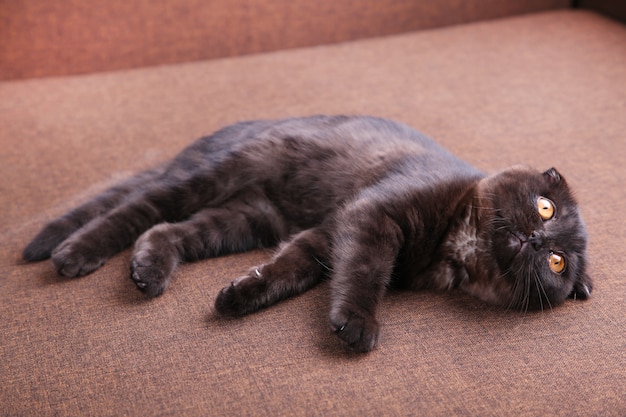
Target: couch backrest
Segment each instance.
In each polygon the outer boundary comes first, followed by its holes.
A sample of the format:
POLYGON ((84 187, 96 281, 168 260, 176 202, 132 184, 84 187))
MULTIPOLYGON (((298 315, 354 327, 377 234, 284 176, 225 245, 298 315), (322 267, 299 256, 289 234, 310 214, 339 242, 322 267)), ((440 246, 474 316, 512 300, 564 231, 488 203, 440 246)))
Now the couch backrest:
POLYGON ((85 73, 207 59, 358 39, 552 9, 569 7, 569 0, 344 0, 0 0, 0 80, 85 73))
POLYGON ((626 1, 622 0, 573 0, 574 5, 581 8, 585 8, 600 12, 610 17, 626 23, 626 1))

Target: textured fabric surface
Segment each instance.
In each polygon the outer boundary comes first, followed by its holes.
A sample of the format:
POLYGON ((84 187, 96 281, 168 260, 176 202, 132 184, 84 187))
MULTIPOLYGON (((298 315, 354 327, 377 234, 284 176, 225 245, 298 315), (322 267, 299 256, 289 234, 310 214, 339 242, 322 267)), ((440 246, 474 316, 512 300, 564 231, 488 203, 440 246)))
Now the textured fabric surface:
POLYGON ((336 42, 513 15, 567 7, 570 0, 535 0, 513 1, 487 0, 314 0, 169 0, 156 3, 149 0, 69 0, 0 0, 0 79, 85 73, 167 63, 181 62, 336 42))
POLYGON ((626 275, 623 267, 626 236, 626 137, 626 27, 590 12, 558 11, 336 45, 113 73, 0 83, 0 415, 38 415, 144 416, 341 415, 626 416, 626 275), (425 292, 388 294, 380 310, 382 333, 379 348, 367 355, 345 354, 327 326, 328 285, 324 284, 301 296, 239 320, 224 321, 213 318, 210 307, 219 289, 272 254, 267 250, 182 265, 166 294, 147 302, 128 279, 129 250, 121 253, 92 275, 79 279, 58 278, 50 263, 22 264, 20 250, 45 222, 130 173, 168 159, 193 139, 237 120, 318 114, 369 114, 397 119, 419 129, 483 170, 493 171, 518 162, 545 168, 556 165, 577 192, 590 235, 590 269, 596 288, 589 302, 569 302, 549 312, 518 314, 487 306, 464 295, 425 292))

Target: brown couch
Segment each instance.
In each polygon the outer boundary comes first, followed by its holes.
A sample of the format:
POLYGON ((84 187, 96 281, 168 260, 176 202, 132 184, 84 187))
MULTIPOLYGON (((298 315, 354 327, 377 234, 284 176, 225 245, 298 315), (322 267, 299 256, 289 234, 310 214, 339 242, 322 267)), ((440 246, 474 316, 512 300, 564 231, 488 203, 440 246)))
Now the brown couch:
POLYGON ((626 45, 625 8, 622 1, 579 0, 574 9, 567 0, 445 0, 434 2, 415 0, 204 0, 130 1, 0 0, 0 319, 0 416, 164 416, 329 415, 626 416, 626 257, 626 45), (239 320, 217 320, 210 311, 215 296, 230 280, 271 256, 269 249, 181 266, 168 293, 147 302, 128 279, 129 250, 117 256, 92 275, 76 280, 59 278, 49 262, 26 264, 20 258, 21 249, 45 222, 120 179, 169 158, 195 138, 237 120, 316 114, 369 114, 400 120, 421 130, 481 169, 491 172, 516 162, 559 169, 576 190, 590 234, 590 260, 595 289, 589 302, 569 302, 549 312, 520 314, 489 307, 460 293, 390 293, 380 311, 382 334, 379 348, 367 355, 346 354, 327 326, 328 286, 324 284, 301 296, 239 320))

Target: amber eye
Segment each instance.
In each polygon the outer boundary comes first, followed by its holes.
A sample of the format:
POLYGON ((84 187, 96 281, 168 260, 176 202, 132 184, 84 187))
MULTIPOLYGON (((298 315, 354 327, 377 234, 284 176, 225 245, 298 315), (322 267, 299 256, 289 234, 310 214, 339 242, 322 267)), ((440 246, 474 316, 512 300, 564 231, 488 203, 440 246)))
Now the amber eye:
POLYGON ((563 272, 566 266, 565 259, 563 256, 556 253, 550 253, 549 258, 549 266, 551 270, 555 273, 559 274, 563 272))
POLYGON ((553 203, 548 199, 544 197, 539 197, 537 200, 537 207, 540 217, 544 220, 549 220, 553 218, 555 213, 555 207, 553 203))

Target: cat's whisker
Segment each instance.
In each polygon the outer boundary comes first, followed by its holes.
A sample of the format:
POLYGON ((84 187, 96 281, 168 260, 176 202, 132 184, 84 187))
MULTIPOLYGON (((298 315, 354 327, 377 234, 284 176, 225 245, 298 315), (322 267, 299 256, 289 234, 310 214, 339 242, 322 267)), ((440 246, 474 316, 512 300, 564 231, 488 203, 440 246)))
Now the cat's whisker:
POLYGON ((542 298, 543 298, 539 287, 539 283, 537 279, 535 277, 534 280, 535 286, 536 288, 538 293, 538 297, 540 305, 540 309, 543 313, 544 308, 543 307, 543 302, 542 298))
POLYGON ((520 288, 519 280, 515 280, 513 286, 511 290, 511 295, 509 299, 509 301, 506 308, 507 311, 518 310, 521 303, 520 288))
MULTIPOLYGON (((510 291, 510 295, 506 308, 507 311, 516 310, 519 308, 517 307, 518 301, 518 294, 519 280, 515 279, 513 279, 513 283, 510 291)), ((511 270, 506 272, 505 277, 508 275, 513 275, 511 270)))
POLYGON ((489 206, 478 205, 473 203, 473 204, 467 206, 469 207, 476 208, 476 209, 492 211, 496 211, 496 208, 489 206))
POLYGON ((529 298, 528 289, 527 275, 524 271, 524 266, 523 264, 519 266, 518 271, 509 271, 509 274, 515 277, 523 277, 523 279, 514 279, 514 281, 509 302, 506 310, 522 310, 525 314, 528 309, 528 302, 529 298))
POLYGON ((530 306, 530 301, 531 279, 531 272, 529 269, 528 273, 524 273, 522 276, 524 277, 522 290, 523 292, 523 296, 524 314, 525 316, 528 311, 530 306))
POLYGON ((529 273, 525 273, 524 275, 523 286, 523 296, 524 310, 524 314, 526 314, 529 310, 530 304, 531 282, 531 278, 529 273))
POLYGON ((329 266, 327 265, 315 256, 313 254, 313 259, 323 268, 327 271, 329 272, 333 272, 333 269, 329 266))
MULTIPOLYGON (((552 312, 552 306, 549 298, 542 283, 537 271, 534 272, 535 277, 535 281, 539 286, 540 290, 541 290, 539 294, 540 302, 543 294, 545 297, 549 308, 552 312)), ((543 310, 543 303, 542 305, 542 312, 543 310)))

